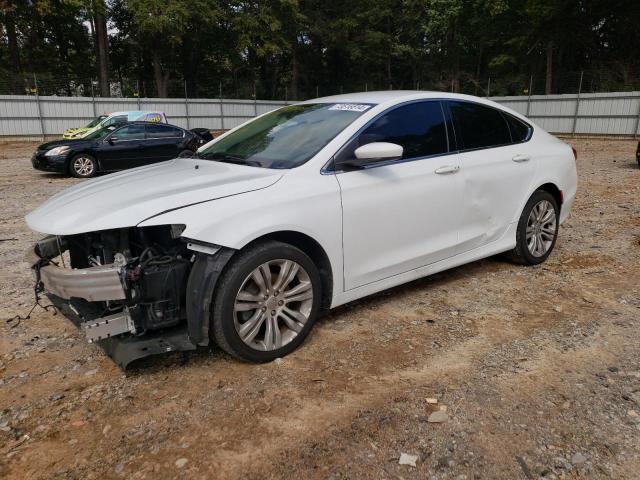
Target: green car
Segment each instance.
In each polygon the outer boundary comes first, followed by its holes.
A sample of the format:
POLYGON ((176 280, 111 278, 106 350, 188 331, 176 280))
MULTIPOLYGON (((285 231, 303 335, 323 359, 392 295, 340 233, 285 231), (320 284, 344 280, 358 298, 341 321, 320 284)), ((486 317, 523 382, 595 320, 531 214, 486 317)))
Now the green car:
POLYGON ((88 131, 97 125, 103 120, 109 116, 107 115, 100 115, 94 119, 85 126, 76 128, 70 128, 63 132, 63 139, 71 139, 76 138, 80 136, 88 131))

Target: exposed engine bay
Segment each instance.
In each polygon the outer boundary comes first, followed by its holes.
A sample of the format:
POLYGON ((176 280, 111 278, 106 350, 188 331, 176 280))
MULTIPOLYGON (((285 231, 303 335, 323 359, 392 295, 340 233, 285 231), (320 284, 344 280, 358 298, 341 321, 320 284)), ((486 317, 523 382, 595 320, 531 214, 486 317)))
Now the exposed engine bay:
MULTIPOLYGON (((36 290, 44 291, 53 303, 85 331, 88 341, 99 343, 127 342, 131 345, 142 342, 133 359, 163 351, 196 349, 196 345, 208 344, 208 304, 217 276, 230 255, 222 255, 224 263, 214 261, 219 248, 194 245, 180 237, 184 227, 180 225, 164 225, 149 227, 134 227, 62 236, 47 236, 35 245, 31 260, 36 279, 36 290), (201 264, 197 271, 196 287, 192 287, 192 308, 187 307, 187 287, 192 269, 197 262, 201 264), (191 336, 187 330, 187 310, 191 311, 191 336), (172 344, 167 333, 173 329, 176 343, 172 344), (176 326, 181 326, 180 335, 175 338, 176 326), (143 343, 150 340, 156 342, 151 345, 143 343)), ((122 367, 130 361, 128 357, 121 361, 114 358, 122 367)))

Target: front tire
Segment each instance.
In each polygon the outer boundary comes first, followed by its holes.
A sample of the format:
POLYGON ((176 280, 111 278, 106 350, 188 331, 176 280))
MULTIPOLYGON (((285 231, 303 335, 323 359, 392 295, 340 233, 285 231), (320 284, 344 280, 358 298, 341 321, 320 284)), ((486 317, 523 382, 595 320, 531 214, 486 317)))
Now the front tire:
POLYGON ((512 261, 525 265, 535 265, 544 262, 551 253, 555 245, 559 228, 559 209, 555 198, 548 192, 538 189, 530 198, 524 208, 519 221, 516 234, 516 246, 508 255, 512 261))
POLYGON ((75 156, 70 160, 69 169, 71 175, 77 178, 89 178, 95 176, 98 170, 98 164, 94 157, 90 155, 82 153, 75 156))
POLYGON ((177 158, 191 158, 194 156, 194 152, 192 150, 186 149, 184 150, 183 150, 179 153, 177 158))
POLYGON ((213 297, 212 326, 210 330, 214 341, 226 352, 242 360, 252 362, 267 362, 289 354, 301 344, 309 333, 317 316, 321 297, 321 284, 318 269, 309 257, 296 247, 281 242, 267 241, 250 247, 240 252, 231 259, 220 279, 213 297))

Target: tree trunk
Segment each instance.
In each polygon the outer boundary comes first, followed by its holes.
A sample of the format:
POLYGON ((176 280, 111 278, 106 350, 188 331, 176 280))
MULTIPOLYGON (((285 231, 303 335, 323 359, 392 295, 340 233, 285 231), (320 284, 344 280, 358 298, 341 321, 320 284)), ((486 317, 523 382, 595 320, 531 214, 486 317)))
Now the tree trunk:
POLYGON ((99 81, 100 93, 102 97, 110 97, 109 76, 108 47, 108 40, 106 18, 106 7, 103 0, 95 0, 94 5, 94 20, 96 39, 96 53, 99 81))
POLYGON ((549 95, 552 93, 553 75, 553 51, 554 45, 552 40, 548 40, 547 47, 546 71, 545 94, 549 95))
POLYGON ((4 18, 5 18, 5 28, 8 42, 9 58, 9 65, 11 72, 17 74, 11 78, 11 91, 15 94, 22 94, 24 93, 21 81, 18 77, 21 71, 20 51, 18 45, 16 27, 13 12, 13 4, 6 7, 4 18))
POLYGON ((155 80, 158 97, 163 98, 168 98, 168 87, 170 72, 163 72, 160 56, 158 52, 154 49, 153 58, 154 80, 155 80))
POLYGON ((21 72, 20 53, 17 39, 17 35, 15 21, 13 13, 13 8, 11 5, 5 12, 5 27, 7 36, 10 64, 9 66, 13 72, 21 72))
POLYGON ((297 100, 298 96, 299 65, 298 61, 298 57, 297 38, 291 45, 292 50, 291 52, 292 56, 291 63, 291 77, 290 90, 289 95, 291 99, 297 100))

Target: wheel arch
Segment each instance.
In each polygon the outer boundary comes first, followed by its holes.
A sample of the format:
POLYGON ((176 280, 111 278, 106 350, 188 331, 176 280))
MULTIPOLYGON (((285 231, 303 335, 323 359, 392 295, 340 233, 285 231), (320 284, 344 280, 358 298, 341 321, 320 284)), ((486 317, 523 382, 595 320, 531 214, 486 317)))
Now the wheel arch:
POLYGON ((545 191, 552 195, 556 201, 559 211, 562 209, 563 199, 562 191, 558 187, 555 183, 548 182, 539 186, 536 190, 540 190, 545 191))
POLYGON ((332 302, 334 281, 333 283, 333 269, 328 255, 320 243, 310 236, 302 232, 291 230, 281 230, 264 234, 257 237, 246 244, 243 248, 258 243, 269 240, 274 240, 291 245, 299 249, 309 256, 317 267, 320 273, 322 292, 321 309, 329 309, 332 302))
POLYGON ((246 243, 240 248, 221 247, 214 255, 198 253, 187 283, 187 295, 186 300, 188 329, 190 338, 195 345, 207 345, 209 338, 209 323, 214 292, 218 286, 218 279, 223 272, 234 255, 249 246, 269 240, 273 240, 289 244, 299 249, 309 256, 320 272, 322 295, 320 307, 324 309, 329 309, 332 303, 333 289, 333 270, 328 256, 324 248, 312 237, 299 231, 287 230, 282 230, 266 233, 255 238, 246 243))

